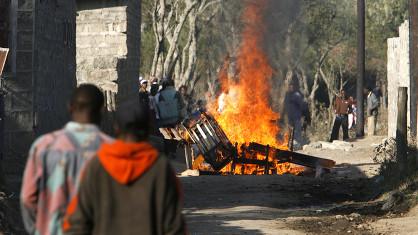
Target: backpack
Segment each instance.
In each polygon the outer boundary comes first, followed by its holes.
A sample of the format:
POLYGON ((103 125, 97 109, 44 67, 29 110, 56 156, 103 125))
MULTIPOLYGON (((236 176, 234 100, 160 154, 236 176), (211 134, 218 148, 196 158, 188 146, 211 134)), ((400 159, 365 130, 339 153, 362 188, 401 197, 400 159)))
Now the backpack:
POLYGON ((163 125, 176 124, 180 119, 179 95, 174 89, 172 90, 164 90, 160 92, 159 99, 157 105, 157 107, 159 114, 161 125, 163 125))

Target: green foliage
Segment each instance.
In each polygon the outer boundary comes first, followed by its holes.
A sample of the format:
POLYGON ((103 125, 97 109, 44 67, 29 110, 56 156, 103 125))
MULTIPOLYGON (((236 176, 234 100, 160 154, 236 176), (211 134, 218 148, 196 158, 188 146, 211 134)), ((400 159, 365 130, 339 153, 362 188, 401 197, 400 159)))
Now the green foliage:
POLYGON ((398 27, 402 24, 404 20, 408 19, 408 0, 381 0, 377 1, 366 1, 366 39, 367 69, 374 73, 380 73, 380 79, 384 79, 386 76, 386 49, 387 39, 389 38, 398 36, 398 27))
MULTIPOLYGON (((271 0, 266 18, 270 18, 266 24, 268 31, 264 45, 269 56, 278 78, 283 80, 287 70, 301 68, 306 72, 309 86, 312 86, 314 77, 317 72, 321 56, 328 52, 324 64, 326 69, 335 68, 335 77, 343 76, 345 81, 356 77, 356 69, 357 55, 356 51, 357 35, 357 2, 352 0, 271 0)), ((240 41, 240 34, 242 26, 241 13, 245 5, 245 1, 239 0, 222 0, 220 4, 219 12, 211 17, 212 12, 205 13, 198 21, 198 40, 196 76, 205 83, 215 77, 224 60, 228 56, 234 57, 240 41)), ((397 35, 397 29, 402 22, 408 18, 408 0, 367 0, 366 5, 366 69, 368 74, 376 75, 383 81, 386 77, 386 39, 397 35)), ((152 11, 155 0, 142 0, 142 15, 141 74, 148 74, 151 67, 155 45, 155 40, 152 25, 152 11)), ((184 45, 187 39, 188 30, 186 26, 180 38, 180 45, 184 45)), ((326 92, 319 91, 319 100, 325 100, 326 92)))
POLYGON ((155 39, 152 26, 152 12, 153 8, 154 0, 142 0, 141 29, 141 56, 140 73, 143 77, 146 73, 147 75, 151 69, 155 44, 155 39))

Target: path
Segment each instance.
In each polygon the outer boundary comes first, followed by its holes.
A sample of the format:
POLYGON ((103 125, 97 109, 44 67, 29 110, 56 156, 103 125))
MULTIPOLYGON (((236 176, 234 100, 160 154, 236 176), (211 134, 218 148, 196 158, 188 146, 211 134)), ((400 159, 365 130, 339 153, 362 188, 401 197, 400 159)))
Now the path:
POLYGON ((373 137, 352 142, 354 147, 349 151, 312 149, 304 151, 306 153, 335 160, 337 165, 333 172, 320 179, 301 177, 291 175, 275 176, 215 176, 181 177, 185 196, 185 213, 191 234, 348 234, 375 234, 361 216, 354 215, 355 218, 350 217, 351 211, 347 211, 341 215, 333 211, 336 206, 367 202, 373 195, 374 180, 369 178, 377 172, 378 166, 372 162, 373 145, 381 142, 382 137, 373 137))

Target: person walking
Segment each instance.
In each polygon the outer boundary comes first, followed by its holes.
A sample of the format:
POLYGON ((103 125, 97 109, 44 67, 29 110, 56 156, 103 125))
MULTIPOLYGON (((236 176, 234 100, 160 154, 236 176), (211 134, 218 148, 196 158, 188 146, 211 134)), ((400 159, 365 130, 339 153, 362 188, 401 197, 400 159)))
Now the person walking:
POLYGON ((295 147, 300 147, 302 140, 302 116, 305 111, 305 105, 302 94, 296 90, 293 84, 289 84, 288 91, 286 94, 284 103, 285 105, 285 112, 286 112, 289 124, 293 129, 294 142, 293 145, 295 147))
POLYGON ((376 135, 376 123, 378 112, 379 105, 380 105, 378 96, 376 94, 373 90, 374 89, 369 88, 368 90, 367 99, 367 109, 368 125, 368 129, 367 127, 368 132, 368 136, 372 136, 376 135))
POLYGON ((350 106, 349 104, 348 121, 348 128, 349 130, 356 126, 356 114, 357 110, 356 106, 356 102, 352 96, 350 96, 349 98, 350 106))
POLYGON ((147 90, 148 86, 148 81, 140 77, 139 84, 140 82, 139 93, 139 103, 142 105, 150 105, 149 94, 147 90))
POLYGON ((162 89, 158 93, 156 97, 157 107, 159 114, 160 127, 171 127, 179 123, 182 117, 181 112, 184 106, 180 93, 175 89, 175 85, 174 81, 170 78, 165 78, 162 82, 162 89))
POLYGON ((41 136, 32 145, 26 165, 24 173, 20 198, 22 215, 25 228, 29 234, 62 234, 62 219, 69 201, 75 196, 78 188, 80 173, 84 168, 86 163, 95 155, 97 150, 102 143, 112 141, 112 139, 100 131, 98 127, 101 120, 101 113, 104 108, 104 97, 100 90, 93 85, 85 84, 76 89, 71 99, 69 109, 72 121, 66 124, 63 129, 41 136))
MULTIPOLYGON (((181 96, 175 88, 174 80, 170 78, 165 78, 162 83, 162 88, 159 92, 156 97, 156 103, 159 117, 158 122, 159 128, 172 128, 176 126, 182 119, 181 111, 184 106, 181 96)), ((176 157, 176 153, 178 141, 174 140, 170 140, 164 139, 164 153, 172 158, 176 157)))
POLYGON ((156 98, 159 90, 160 84, 159 86, 158 79, 154 78, 152 81, 149 94, 149 102, 151 121, 150 120, 151 124, 151 134, 157 134, 158 132, 158 125, 159 116, 156 98))
POLYGON ((349 139, 348 130, 348 115, 350 103, 346 98, 344 90, 341 90, 340 93, 335 99, 334 109, 335 113, 335 118, 334 122, 330 139, 330 142, 333 142, 334 140, 338 140, 339 136, 339 131, 340 127, 342 127, 343 133, 343 140, 345 141, 349 139))
POLYGON ((63 227, 66 235, 77 234, 109 235, 118 234, 141 234, 145 235, 186 234, 184 220, 182 214, 182 201, 179 188, 179 183, 167 159, 161 156, 155 148, 148 142, 149 118, 147 107, 140 109, 133 107, 120 108, 117 112, 115 131, 117 139, 114 143, 103 144, 97 155, 86 168, 77 197, 73 200, 67 210, 63 227))

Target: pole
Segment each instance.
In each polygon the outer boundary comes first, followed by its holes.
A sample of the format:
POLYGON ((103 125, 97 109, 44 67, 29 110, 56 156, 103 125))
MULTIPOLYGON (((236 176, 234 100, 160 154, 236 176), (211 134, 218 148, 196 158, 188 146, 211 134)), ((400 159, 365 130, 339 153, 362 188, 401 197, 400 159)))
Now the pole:
POLYGON ((397 127, 396 132, 397 154, 397 161, 399 165, 399 174, 401 179, 407 175, 407 113, 408 87, 398 87, 398 100, 397 127))
POLYGON ((358 71, 356 96, 357 100, 357 122, 356 137, 364 137, 364 95, 363 91, 365 74, 365 0, 357 0, 358 29, 358 40, 357 57, 358 55, 357 62, 358 62, 357 67, 358 71))

